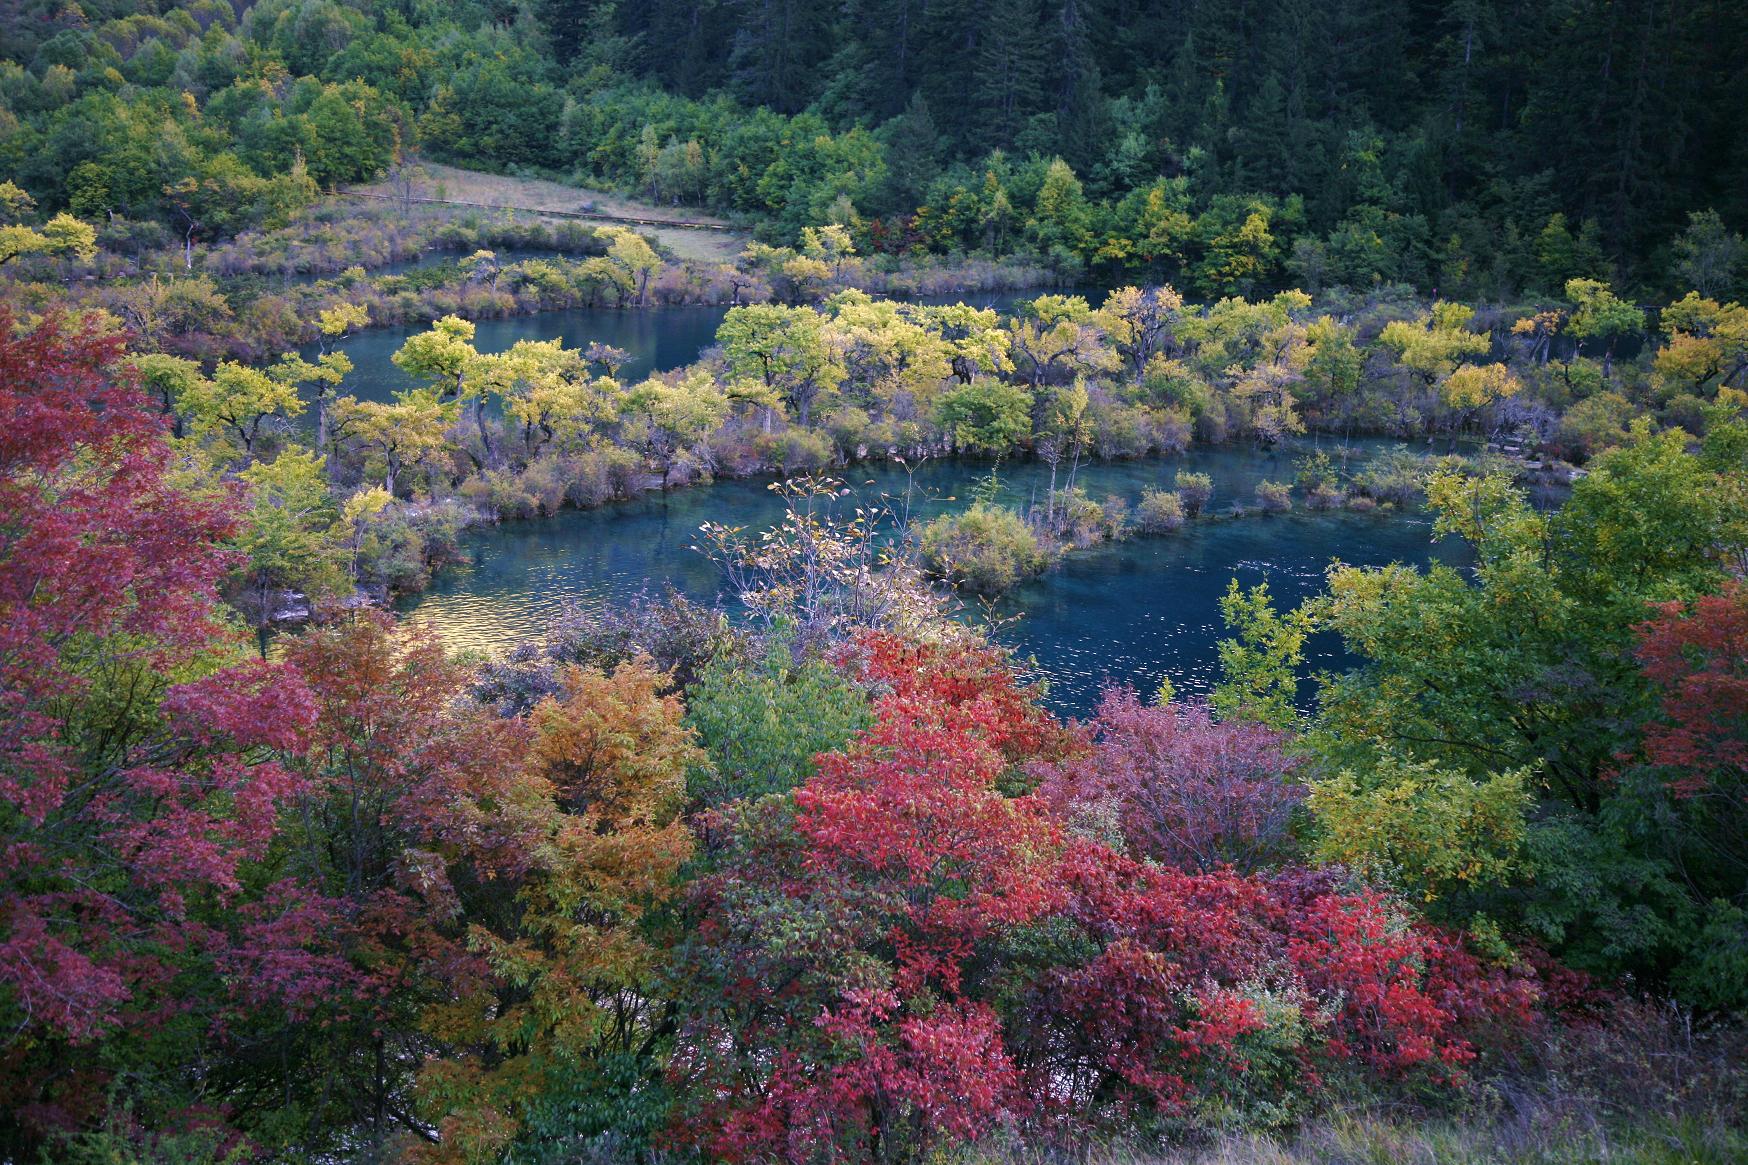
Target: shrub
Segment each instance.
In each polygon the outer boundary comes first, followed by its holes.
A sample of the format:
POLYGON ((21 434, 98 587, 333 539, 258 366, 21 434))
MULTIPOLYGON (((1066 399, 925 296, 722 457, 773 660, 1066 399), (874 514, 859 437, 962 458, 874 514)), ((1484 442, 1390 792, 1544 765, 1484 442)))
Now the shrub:
POLYGON ((1152 424, 1154 431, 1154 446, 1160 453, 1169 454, 1181 453, 1189 447, 1193 433, 1193 426, 1188 414, 1181 409, 1164 409, 1151 411, 1152 424))
POLYGON ((708 807, 794 789, 813 774, 815 756, 842 748, 871 721, 867 696, 836 669, 817 657, 795 662, 787 642, 772 641, 761 658, 749 662, 723 653, 710 660, 687 695, 687 720, 710 759, 710 766, 696 766, 688 776, 692 802, 708 807))
POLYGON ((1311 487, 1308 491, 1306 500, 1308 507, 1314 510, 1328 510, 1341 508, 1346 496, 1341 490, 1331 485, 1321 483, 1311 487))
POLYGON ((1102 520, 1104 536, 1111 540, 1120 540, 1128 536, 1131 525, 1130 506, 1126 499, 1117 495, 1108 495, 1102 505, 1102 520))
POLYGON ((731 476, 746 475, 757 471, 761 465, 763 432, 746 418, 730 418, 724 425, 706 437, 700 448, 709 463, 715 470, 731 476))
POLYGON ((785 474, 805 473, 827 467, 837 459, 837 450, 830 436, 823 432, 790 426, 771 434, 760 433, 754 440, 760 462, 785 474))
POLYGON ((1185 523, 1185 506, 1182 496, 1175 492, 1160 490, 1149 490, 1144 492, 1136 509, 1136 528, 1147 533, 1159 533, 1177 530, 1185 523))
POLYGON ((1627 398, 1616 392, 1603 392, 1575 404, 1566 412, 1559 425, 1558 438, 1562 448, 1580 458, 1589 458, 1606 449, 1626 444, 1628 437, 1627 427, 1635 414, 1635 408, 1627 398))
POLYGON ((1256 488, 1256 495, 1263 510, 1272 513, 1286 512, 1292 508, 1291 486, 1285 483, 1269 481, 1261 481, 1256 488))
POLYGON ((1154 444, 1155 435, 1149 414, 1141 408, 1108 402, 1099 402, 1090 409, 1094 432, 1093 444, 1098 456, 1103 459, 1133 458, 1145 455, 1154 444))
POLYGON ((1096 543, 1106 535, 1107 523, 1104 508, 1085 494, 1079 487, 1062 491, 1056 496, 1055 531, 1075 545, 1084 546, 1096 543))
POLYGON ((939 516, 924 527, 921 544, 924 561, 930 571, 978 593, 988 595, 999 594, 1047 568, 1050 556, 1031 528, 1014 511, 982 501, 959 513, 939 516))
POLYGON ((1428 469, 1426 460, 1401 445, 1390 451, 1372 458, 1354 478, 1355 491, 1380 502, 1402 505, 1412 502, 1423 492, 1428 469))
POLYGON ((431 570, 460 558, 459 532, 476 517, 453 500, 417 506, 391 505, 365 524, 358 537, 355 567, 358 581, 365 586, 380 586, 393 593, 414 593, 428 586, 431 570))
POLYGON ((1200 420, 1210 407, 1215 395, 1207 384, 1186 362, 1169 359, 1160 353, 1150 358, 1143 374, 1140 390, 1150 402, 1175 410, 1192 424, 1200 420))
POLYGON ((1203 512, 1214 493, 1213 480, 1208 474, 1180 471, 1175 474, 1175 486, 1186 516, 1195 517, 1203 512))
POLYGON ((632 496, 636 492, 642 463, 634 452, 620 447, 608 445, 593 448, 563 461, 561 473, 566 481, 565 496, 572 504, 582 508, 592 508, 614 499, 632 496))
POLYGON ((1227 864, 1242 870, 1254 870, 1286 852, 1290 815, 1305 793, 1293 776, 1300 762, 1287 754, 1287 735, 1248 720, 1215 721, 1206 705, 1143 705, 1131 687, 1106 692, 1092 725, 1096 742, 1089 752, 1066 761, 1034 767, 1041 793, 1069 818, 1103 809, 1113 811, 1126 848, 1134 855, 1188 870, 1211 870, 1227 864))
POLYGON ((554 514, 561 508, 565 500, 568 485, 561 465, 555 458, 542 458, 529 465, 521 474, 522 491, 534 500, 539 512, 544 515, 554 514))
POLYGON ((1341 474, 1326 451, 1319 450, 1299 458, 1296 463, 1295 474, 1295 484, 1308 491, 1323 486, 1333 487, 1339 485, 1341 474))
POLYGON ((484 513, 497 518, 523 519, 555 513, 564 501, 567 491, 560 466, 551 461, 540 461, 520 473, 509 469, 493 469, 467 479, 459 488, 459 493, 484 513))
MULTIPOLYGON (((1527 1024, 1537 987, 1526 968, 1484 965, 1459 939, 1419 924, 1396 898, 1341 889, 1334 874, 1291 868, 1260 877, 1223 869, 1195 873, 1135 857, 1076 833, 1043 798, 1001 791, 1013 754, 1057 754, 1069 747, 993 653, 939 648, 872 636, 846 658, 859 679, 891 686, 874 707, 874 723, 839 752, 824 755, 792 797, 739 805, 720 815, 721 841, 710 870, 692 885, 698 937, 680 952, 678 1023, 669 1074, 682 1099, 671 1128, 676 1139, 731 1163, 782 1159, 800 1145, 834 1161, 948 1160, 1005 1129, 1025 1136, 1170 1130, 1225 1115, 1272 1125, 1329 1079, 1433 1085, 1460 1081, 1479 1033, 1508 1039, 1527 1024)), ((1168 734, 1142 729, 1140 750, 1114 745, 1141 780, 1180 763, 1168 734)), ((1183 727, 1176 711, 1140 709, 1131 696, 1114 720, 1138 714, 1183 727)), ((1210 755, 1244 768, 1252 751, 1234 737, 1210 755)))
POLYGON ((882 431, 887 427, 875 425, 867 411, 858 407, 846 405, 833 410, 825 417, 823 427, 846 459, 854 459, 862 448, 872 449, 888 443, 889 434, 882 431))
POLYGON ((1467 774, 1384 754, 1357 772, 1346 768, 1312 784, 1308 805, 1316 826, 1318 856, 1325 861, 1340 862, 1372 878, 1429 901, 1465 887, 1504 885, 1519 868, 1529 798, 1526 773, 1520 769, 1490 775, 1482 782, 1467 774))

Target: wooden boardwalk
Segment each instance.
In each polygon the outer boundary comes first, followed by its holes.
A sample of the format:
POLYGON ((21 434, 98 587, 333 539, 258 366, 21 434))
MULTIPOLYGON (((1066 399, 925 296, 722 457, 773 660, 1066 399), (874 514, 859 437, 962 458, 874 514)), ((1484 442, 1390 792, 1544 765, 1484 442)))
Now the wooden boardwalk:
POLYGON ((720 222, 635 216, 598 211, 544 209, 425 197, 405 197, 397 195, 354 190, 342 190, 340 194, 393 202, 450 206, 484 210, 514 211, 527 214, 568 219, 668 228, 727 232, 735 229, 728 224, 720 222))

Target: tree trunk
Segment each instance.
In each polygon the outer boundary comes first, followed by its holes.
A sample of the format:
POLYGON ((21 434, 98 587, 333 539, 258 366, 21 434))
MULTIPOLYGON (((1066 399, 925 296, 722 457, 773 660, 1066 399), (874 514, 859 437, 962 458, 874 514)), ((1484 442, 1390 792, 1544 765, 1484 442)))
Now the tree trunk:
POLYGON ((485 458, 488 465, 494 465, 497 459, 486 421, 483 400, 476 398, 471 404, 474 416, 476 430, 480 439, 485 458))
POLYGON ((317 452, 323 463, 324 473, 332 480, 332 469, 330 451, 328 409, 328 394, 324 388, 317 391, 315 402, 316 424, 316 444, 317 452))

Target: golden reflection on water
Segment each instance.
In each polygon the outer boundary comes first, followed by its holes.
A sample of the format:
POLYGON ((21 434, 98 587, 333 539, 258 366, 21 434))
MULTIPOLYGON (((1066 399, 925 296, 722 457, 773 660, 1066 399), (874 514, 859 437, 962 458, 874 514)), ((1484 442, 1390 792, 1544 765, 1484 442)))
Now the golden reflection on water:
POLYGON ((406 624, 435 631, 449 651, 496 659, 520 643, 544 638, 555 621, 569 608, 598 610, 625 592, 608 580, 591 585, 546 586, 524 593, 440 593, 421 597, 416 607, 404 616, 406 624))

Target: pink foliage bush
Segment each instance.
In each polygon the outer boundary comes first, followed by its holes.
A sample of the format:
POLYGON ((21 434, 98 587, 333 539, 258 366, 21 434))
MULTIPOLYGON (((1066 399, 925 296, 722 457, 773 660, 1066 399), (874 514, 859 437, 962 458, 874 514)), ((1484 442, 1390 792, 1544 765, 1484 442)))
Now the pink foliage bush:
POLYGON ((1216 722, 1205 705, 1144 705, 1130 687, 1107 691, 1092 722, 1093 742, 1086 752, 1060 763, 1033 766, 1042 794, 1065 816, 1086 818, 1112 814, 1130 853, 1185 869, 1207 870, 1225 864, 1249 871, 1280 855, 1291 811, 1303 797, 1303 788, 1292 779, 1299 760, 1288 753, 1285 735, 1249 722, 1216 722))

